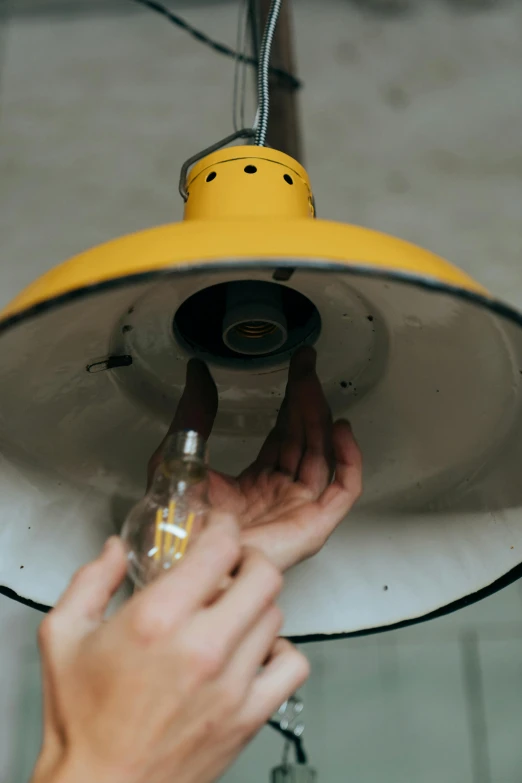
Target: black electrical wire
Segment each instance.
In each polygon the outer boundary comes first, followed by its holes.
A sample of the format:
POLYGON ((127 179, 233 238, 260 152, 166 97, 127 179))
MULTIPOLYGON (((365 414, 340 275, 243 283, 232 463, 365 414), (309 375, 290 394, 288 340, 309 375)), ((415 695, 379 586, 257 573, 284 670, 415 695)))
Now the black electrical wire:
MULTIPOLYGON (((211 48, 215 51, 226 56, 233 58, 252 66, 258 67, 258 60, 254 57, 235 51, 227 45, 212 39, 204 33, 195 28, 178 15, 156 0, 131 0, 163 16, 176 26, 190 34, 195 39, 211 48)), ((283 69, 271 67, 270 71, 273 75, 286 82, 294 89, 299 89, 302 85, 299 79, 283 69)))
POLYGON ((268 725, 282 735, 287 741, 291 742, 294 746, 296 756, 296 760, 299 765, 306 765, 308 762, 307 756, 303 744, 302 739, 289 730, 282 729, 280 725, 275 721, 268 721, 268 725))
POLYGON ((260 13, 260 8, 258 0, 248 0, 248 12, 252 43, 252 53, 255 60, 258 61, 262 36, 260 13))
POLYGON ((249 20, 248 11, 248 0, 240 0, 240 7, 238 18, 236 40, 236 60, 234 72, 233 103, 233 120, 234 130, 237 131, 241 128, 245 127, 245 110, 247 65, 244 61, 247 51, 247 44, 249 20))

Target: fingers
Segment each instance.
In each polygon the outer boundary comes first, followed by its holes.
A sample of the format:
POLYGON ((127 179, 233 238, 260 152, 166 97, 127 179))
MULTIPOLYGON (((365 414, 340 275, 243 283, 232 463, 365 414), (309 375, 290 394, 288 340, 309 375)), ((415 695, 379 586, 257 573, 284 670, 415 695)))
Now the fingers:
POLYGON ((229 587, 214 604, 196 617, 192 625, 191 634, 207 639, 209 644, 218 646, 223 645, 226 653, 231 654, 245 635, 273 603, 282 588, 282 577, 280 571, 263 555, 255 550, 247 550, 238 571, 229 587))
POLYGON ((294 352, 290 361, 289 374, 289 385, 300 382, 303 378, 315 372, 316 362, 316 350, 310 346, 303 346, 294 352))
POLYGON ((249 475, 256 476, 261 472, 270 468, 274 469, 277 467, 279 460, 281 433, 279 428, 276 425, 270 432, 264 442, 254 463, 245 471, 243 475, 249 475))
POLYGON ((290 364, 287 388, 275 427, 268 436, 252 466, 245 471, 243 477, 255 480, 262 471, 278 470, 286 474, 293 480, 299 480, 309 488, 314 498, 319 496, 329 483, 332 472, 333 460, 331 412, 316 372, 316 354, 313 348, 305 347, 297 351, 293 356, 290 364))
POLYGON ((315 374, 315 351, 310 348, 303 348, 294 353, 290 363, 287 386, 284 400, 278 420, 278 428, 281 434, 278 468, 293 479, 297 477, 298 468, 301 462, 305 445, 305 436, 304 417, 306 386, 311 374, 315 374))
MULTIPOLYGON (((205 363, 197 359, 193 359, 188 362, 185 387, 167 434, 188 429, 196 431, 206 440, 210 436, 218 408, 218 395, 215 383, 205 363)), ((149 485, 156 468, 160 461, 163 447, 163 443, 149 460, 148 475, 149 485)))
POLYGON ((124 548, 120 538, 112 537, 107 541, 101 554, 96 560, 83 567, 75 574, 68 587, 56 605, 54 612, 67 617, 73 623, 79 620, 97 623, 102 619, 111 598, 123 581, 126 573, 126 560, 124 548))
POLYGON ((210 436, 218 408, 218 395, 216 385, 208 368, 205 363, 197 359, 193 359, 188 362, 185 388, 170 427, 169 433, 188 429, 196 431, 206 440, 210 436))
POLYGON ((305 503, 279 521, 266 525, 244 529, 242 534, 243 542, 266 553, 274 564, 283 571, 318 552, 338 525, 346 516, 362 493, 362 457, 349 424, 345 421, 338 421, 333 428, 333 445, 336 464, 334 481, 320 495, 316 501, 305 503))
POLYGON ((333 455, 332 434, 332 423, 329 409, 326 419, 319 410, 317 416, 310 416, 305 424, 306 447, 299 467, 298 478, 304 485, 310 489, 313 498, 317 498, 329 484, 332 476, 334 459, 333 455))
POLYGON ((256 476, 262 471, 267 469, 278 470, 295 479, 302 459, 305 442, 305 433, 303 425, 300 395, 303 380, 309 370, 315 366, 315 352, 311 349, 306 348, 297 351, 293 356, 290 363, 288 379, 285 395, 279 411, 275 427, 269 434, 262 447, 256 460, 244 475, 256 476))
MULTIPOLYGON (((269 433, 264 442, 255 461, 241 474, 241 479, 249 479, 253 481, 264 471, 273 471, 281 469, 280 464, 280 458, 281 446, 288 428, 287 420, 288 418, 288 397, 285 395, 279 410, 275 426, 269 433)), ((301 453, 301 446, 299 446, 299 461, 301 453)))
POLYGON ((210 518, 210 524, 182 561, 172 569, 134 596, 121 611, 134 628, 135 632, 146 642, 168 634, 196 610, 209 603, 216 595, 227 576, 235 570, 241 559, 241 551, 239 537, 239 528, 233 516, 220 512, 213 512, 210 518))
POLYGON ((265 612, 241 642, 233 655, 223 677, 229 677, 245 688, 249 687, 260 668, 267 660, 273 648, 283 623, 283 616, 281 611, 277 606, 273 605, 265 612))
POLYGON ((43 716, 43 745, 46 749, 46 754, 53 758, 57 753, 63 740, 59 719, 57 714, 52 660, 52 644, 49 638, 50 634, 47 623, 47 618, 45 618, 39 629, 38 639, 40 650, 40 657, 42 688, 43 716))
POLYGON ((343 519, 362 494, 362 457, 361 452, 353 434, 350 424, 343 419, 335 423, 333 430, 333 443, 335 462, 335 470, 334 481, 322 494, 318 501, 321 508, 330 520, 334 527, 343 519))
POLYGON ((251 725, 253 729, 267 721, 280 706, 297 690, 301 687, 308 678, 310 673, 310 667, 306 658, 291 644, 287 640, 279 639, 274 646, 271 658, 263 670, 255 679, 242 711, 241 720, 247 725, 251 725))
MULTIPOLYGON (((308 487, 314 497, 318 497, 329 483, 332 470, 332 421, 331 412, 316 372, 316 352, 310 348, 304 348, 294 354, 289 373, 289 403, 299 418, 299 428, 301 432, 301 452, 297 470, 296 478, 308 487)), ((294 424, 294 430, 298 429, 294 424)))

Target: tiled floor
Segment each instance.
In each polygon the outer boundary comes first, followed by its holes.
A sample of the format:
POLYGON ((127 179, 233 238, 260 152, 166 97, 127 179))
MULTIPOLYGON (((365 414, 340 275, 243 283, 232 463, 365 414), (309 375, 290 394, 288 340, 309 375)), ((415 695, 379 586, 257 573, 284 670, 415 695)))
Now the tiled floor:
MULTIPOLYGON (((371 225, 425 245, 463 266, 501 296, 522 305, 522 146, 522 3, 506 0, 489 10, 456 14, 444 3, 420 3, 417 12, 393 19, 364 13, 345 0, 295 0, 300 68, 306 85, 302 100, 307 157, 321 215, 371 225)), ((0 305, 33 278, 67 256, 113 236, 167 220, 181 213, 176 187, 180 162, 230 129, 233 64, 202 47, 154 15, 134 8, 125 0, 89 3, 78 0, 4 0, 0 48, 0 234, 2 242, 0 305)), ((307 688, 307 747, 324 783, 414 783, 520 783, 522 758, 522 592, 517 584, 483 603, 426 625, 377 637, 308 646, 315 673, 307 688)), ((2 598, 0 602, 0 781, 14 783, 26 781, 37 749, 39 729, 37 660, 34 643, 37 615, 2 598)), ((230 783, 263 783, 282 750, 278 738, 266 730, 225 778, 230 783)), ((184 2, 171 5, 219 39, 234 43, 236 3, 184 2)))

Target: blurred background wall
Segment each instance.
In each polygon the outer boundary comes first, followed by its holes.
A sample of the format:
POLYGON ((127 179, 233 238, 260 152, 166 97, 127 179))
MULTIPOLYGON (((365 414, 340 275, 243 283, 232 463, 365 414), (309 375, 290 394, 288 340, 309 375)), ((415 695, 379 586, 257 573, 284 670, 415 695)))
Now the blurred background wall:
MULTIPOLYGON (((518 0, 293 0, 299 72, 305 84, 301 101, 306 159, 321 216, 371 226, 419 243, 463 266, 497 294, 522 307, 522 2, 518 0)), ((3 0, 0 5, 0 306, 40 273, 76 252, 117 235, 178 218, 182 212, 176 183, 182 160, 231 130, 233 64, 129 0, 3 0)), ((518 583, 480 604, 431 623, 390 634, 307 646, 314 673, 304 692, 307 718, 306 745, 323 783, 520 783, 522 774, 522 590, 518 583)), ((0 781, 18 783, 28 780, 40 740, 39 677, 35 638, 39 615, 0 596, 0 781)), ((172 0, 171 7, 218 39, 234 45, 238 4, 232 0, 172 0)), ((266 729, 225 779, 231 783, 264 783, 282 748, 279 739, 266 729)))

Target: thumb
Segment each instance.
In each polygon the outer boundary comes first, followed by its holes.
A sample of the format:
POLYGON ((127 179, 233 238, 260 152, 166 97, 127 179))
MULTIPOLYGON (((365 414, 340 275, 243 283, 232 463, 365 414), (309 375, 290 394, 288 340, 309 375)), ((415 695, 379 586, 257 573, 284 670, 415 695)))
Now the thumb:
POLYGON ((205 363, 198 359, 191 359, 187 366, 186 385, 169 429, 169 433, 185 430, 193 430, 198 432, 206 441, 210 436, 218 408, 218 392, 210 371, 205 363))
MULTIPOLYGON (((218 394, 216 386, 211 374, 205 363, 197 359, 191 359, 187 366, 185 387, 168 431, 168 435, 181 430, 193 430, 198 432, 206 441, 210 436, 218 408, 218 394)), ((150 459, 148 465, 148 487, 150 487, 154 473, 161 461, 165 439, 150 459)))
POLYGON ((61 616, 64 621, 69 620, 72 624, 79 620, 91 623, 97 623, 102 620, 110 600, 125 578, 127 564, 123 542, 115 536, 108 539, 99 557, 76 572, 67 588, 54 609, 54 613, 61 616))

